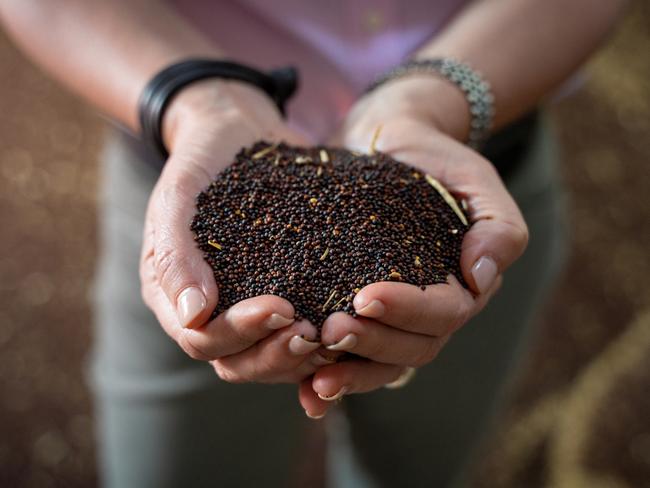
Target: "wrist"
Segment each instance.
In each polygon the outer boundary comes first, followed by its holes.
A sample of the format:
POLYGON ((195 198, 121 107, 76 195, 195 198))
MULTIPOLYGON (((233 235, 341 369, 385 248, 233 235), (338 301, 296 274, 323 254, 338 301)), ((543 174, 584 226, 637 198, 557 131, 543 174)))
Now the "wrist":
POLYGON ((387 115, 412 118, 427 123, 439 131, 461 142, 466 142, 469 132, 471 119, 468 104, 462 91, 447 80, 426 74, 413 74, 391 80, 376 89, 369 95, 388 110, 387 115))
POLYGON ((177 141, 183 139, 185 134, 219 124, 229 124, 247 120, 254 120, 262 125, 280 123, 282 119, 279 110, 275 104, 267 95, 257 88, 244 82, 214 78, 196 82, 183 88, 170 102, 162 121, 162 136, 166 147, 172 152, 177 141))

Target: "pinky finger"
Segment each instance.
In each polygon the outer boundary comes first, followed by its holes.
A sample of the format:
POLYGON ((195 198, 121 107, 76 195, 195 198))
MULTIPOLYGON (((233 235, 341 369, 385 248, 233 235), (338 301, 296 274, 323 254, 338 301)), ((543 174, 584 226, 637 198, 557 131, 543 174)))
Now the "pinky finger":
POLYGON ((321 399, 331 402, 351 393, 363 393, 373 391, 397 380, 405 370, 402 366, 391 365, 362 359, 347 360, 328 366, 324 366, 317 371, 312 382, 313 389, 321 399))
POLYGON ((312 418, 320 418, 324 416, 330 406, 337 400, 348 394, 369 392, 378 389, 396 381, 404 374, 404 368, 400 366, 390 365, 362 359, 355 359, 321 367, 312 378, 309 378, 301 383, 299 391, 299 399, 308 416, 312 418))
POLYGON ((313 390, 312 385, 313 376, 305 379, 300 383, 298 391, 299 402, 305 411, 305 414, 310 418, 316 420, 323 418, 326 415, 327 411, 332 404, 319 398, 315 391, 313 390))

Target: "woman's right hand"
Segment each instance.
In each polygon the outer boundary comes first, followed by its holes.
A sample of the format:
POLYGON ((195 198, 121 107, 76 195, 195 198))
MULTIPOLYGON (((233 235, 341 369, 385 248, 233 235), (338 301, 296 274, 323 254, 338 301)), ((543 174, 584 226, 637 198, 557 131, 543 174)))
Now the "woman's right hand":
POLYGON ((261 139, 303 145, 307 142, 284 124, 277 109, 267 97, 256 89, 242 83, 211 80, 194 84, 184 90, 172 101, 164 120, 163 137, 171 154, 151 195, 146 213, 140 271, 143 298, 169 336, 193 359, 210 361, 219 376, 228 382, 298 382, 312 374, 317 369, 309 354, 320 345, 300 338, 316 338, 315 327, 306 321, 294 322, 294 308, 287 300, 271 295, 257 297, 242 301, 210 321, 210 316, 218 301, 218 284, 195 242, 190 223, 196 211, 195 199, 197 194, 206 188, 216 175, 233 161, 239 150, 261 139))

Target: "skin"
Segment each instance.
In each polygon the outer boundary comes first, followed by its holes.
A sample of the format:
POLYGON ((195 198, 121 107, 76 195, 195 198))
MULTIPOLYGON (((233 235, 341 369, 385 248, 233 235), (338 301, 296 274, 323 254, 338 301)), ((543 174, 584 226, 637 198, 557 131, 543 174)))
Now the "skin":
MULTIPOLYGON (((491 164, 461 143, 469 132, 469 110, 461 92, 451 84, 434 76, 414 75, 387 83, 359 100, 330 142, 357 150, 367 150, 378 126, 382 127, 376 148, 430 173, 469 202, 469 215, 474 224, 463 242, 461 268, 470 290, 463 289, 452 277, 447 285, 429 286, 424 293, 416 287, 395 282, 367 285, 353 301, 361 319, 335 313, 324 323, 322 345, 297 340, 295 336, 315 337, 315 328, 307 322, 293 322, 293 305, 274 296, 256 297, 236 305, 209 323, 208 318, 218 299, 218 286, 192 239, 188 224, 194 212, 194 196, 210 183, 211 177, 228 164, 239 149, 259 139, 308 144, 284 124, 272 102, 256 89, 240 83, 210 80, 188 86, 171 103, 163 124, 163 137, 171 155, 151 195, 146 217, 140 272, 143 298, 167 333, 193 358, 211 362, 218 376, 229 382, 299 382, 299 399, 309 416, 320 418, 340 395, 372 391, 399 378, 407 367, 421 367, 432 361, 453 333, 482 309, 501 284, 503 272, 524 252, 529 235, 521 214, 491 164), (354 352, 365 359, 333 363, 340 351, 354 352), (477 263, 483 257, 492 263, 477 274, 477 263), (181 302, 190 289, 193 299, 191 310, 181 302), (340 342, 337 352, 325 348, 340 342), (351 333, 356 339, 343 341, 351 333)), ((148 80, 167 64, 192 56, 223 57, 223 52, 161 2, 152 0, 0 0, 0 17, 13 39, 40 65, 69 88, 130 129, 137 131, 137 99, 148 80)), ((447 27, 415 55, 420 58, 447 56, 463 60, 483 73, 495 94, 496 129, 524 114, 569 76, 602 41, 625 4, 623 0, 600 2, 589 0, 480 0, 463 9, 447 27)))

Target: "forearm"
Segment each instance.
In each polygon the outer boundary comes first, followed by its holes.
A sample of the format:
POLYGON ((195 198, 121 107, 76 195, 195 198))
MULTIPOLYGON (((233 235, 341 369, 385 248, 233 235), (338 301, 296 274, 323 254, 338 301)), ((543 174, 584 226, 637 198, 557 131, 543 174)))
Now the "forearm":
MULTIPOLYGON (((495 113, 494 128, 498 129, 527 112, 571 74, 599 45, 610 30, 626 2, 622 0, 610 0, 599 2, 588 0, 477 0, 460 13, 444 31, 417 53, 416 58, 452 57, 465 62, 482 73, 490 83, 495 97, 495 113)), ((469 114, 461 94, 447 83, 438 83, 435 89, 440 91, 439 96, 432 95, 432 103, 441 99, 445 106, 447 130, 460 139, 468 132, 469 114)))
POLYGON ((0 0, 0 18, 17 44, 27 52, 33 60, 60 81, 104 112, 132 129, 137 130, 137 100, 147 81, 161 68, 177 60, 191 56, 220 56, 220 50, 196 31, 162 1, 150 0, 64 0, 53 1, 31 0, 0 0))

